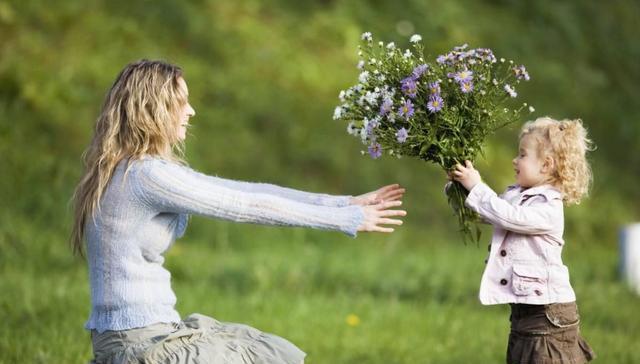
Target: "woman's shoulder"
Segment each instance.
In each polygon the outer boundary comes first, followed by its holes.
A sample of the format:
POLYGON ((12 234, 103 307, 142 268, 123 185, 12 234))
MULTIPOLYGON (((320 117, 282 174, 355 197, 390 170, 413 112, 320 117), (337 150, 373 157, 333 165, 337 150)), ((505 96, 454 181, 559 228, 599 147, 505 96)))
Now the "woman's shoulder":
POLYGON ((149 172, 159 170, 191 170, 185 163, 181 163, 177 161, 170 160, 157 156, 152 156, 147 155, 134 159, 128 159, 127 162, 129 166, 128 168, 135 171, 148 173, 149 172))
POLYGON ((118 166, 122 171, 126 178, 135 184, 146 184, 146 182, 161 182, 167 180, 183 179, 188 175, 192 173, 191 169, 184 165, 174 161, 155 156, 143 156, 139 158, 127 158, 122 160, 118 166))

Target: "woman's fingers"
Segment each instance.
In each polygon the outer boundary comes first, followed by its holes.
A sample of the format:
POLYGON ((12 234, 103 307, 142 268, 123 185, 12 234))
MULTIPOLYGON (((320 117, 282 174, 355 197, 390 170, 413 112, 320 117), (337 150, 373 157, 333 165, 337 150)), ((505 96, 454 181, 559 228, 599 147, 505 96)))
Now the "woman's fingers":
POLYGON ((391 192, 385 196, 382 197, 382 200, 388 201, 392 201, 400 199, 404 194, 404 189, 400 190, 398 190, 391 193, 391 192))
POLYGON ((384 210, 393 207, 397 207, 402 205, 402 201, 398 200, 394 201, 385 201, 374 206, 379 210, 384 210))
POLYGON ((406 189, 398 187, 396 188, 388 189, 378 194, 382 199, 387 199, 391 197, 389 196, 394 196, 400 194, 404 194, 405 190, 406 189))
POLYGON ((365 206, 364 208, 365 218, 362 225, 358 229, 358 231, 381 232, 389 233, 395 230, 392 228, 386 227, 382 225, 401 225, 403 224, 402 220, 393 217, 406 216, 406 211, 402 210, 394 210, 390 208, 402 205, 402 201, 386 201, 375 205, 365 206))
POLYGON ((380 232, 387 233, 391 233, 395 230, 392 228, 388 228, 376 226, 375 226, 369 231, 380 232))
POLYGON ((401 186, 398 184, 392 184, 384 186, 379 189, 379 192, 383 193, 389 190, 391 190, 399 188, 401 186))
POLYGON ((384 218, 380 218, 377 223, 377 224, 388 225, 401 225, 403 224, 403 220, 384 218))
POLYGON ((406 211, 404 210, 381 210, 377 213, 379 213, 379 216, 383 217, 396 216, 406 216, 406 211))

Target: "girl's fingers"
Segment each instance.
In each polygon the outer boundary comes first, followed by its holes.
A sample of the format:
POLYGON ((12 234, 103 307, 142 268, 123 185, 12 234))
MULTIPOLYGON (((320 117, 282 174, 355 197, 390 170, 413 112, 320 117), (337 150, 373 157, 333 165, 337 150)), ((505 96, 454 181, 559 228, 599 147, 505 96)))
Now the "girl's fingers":
POLYGON ((466 160, 465 163, 466 167, 472 169, 470 168, 474 168, 473 167, 472 163, 468 160, 466 160))

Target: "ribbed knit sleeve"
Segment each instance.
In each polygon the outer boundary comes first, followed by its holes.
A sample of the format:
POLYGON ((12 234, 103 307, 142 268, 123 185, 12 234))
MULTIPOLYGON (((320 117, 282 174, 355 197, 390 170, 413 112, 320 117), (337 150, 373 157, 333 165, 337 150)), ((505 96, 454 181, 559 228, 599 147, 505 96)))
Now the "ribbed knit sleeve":
POLYGON ((364 217, 362 207, 356 206, 332 207, 300 202, 300 200, 313 200, 313 197, 296 194, 295 201, 282 195, 292 194, 287 189, 256 187, 233 183, 199 173, 187 167, 159 159, 145 159, 136 162, 140 164, 133 172, 135 176, 134 189, 139 198, 150 207, 158 211, 182 214, 194 214, 233 221, 272 225, 300 226, 320 229, 341 231, 355 237, 357 229, 364 217), (277 191, 279 194, 271 194, 266 191, 277 191))
POLYGON ((308 204, 336 207, 341 207, 349 205, 350 199, 353 196, 345 195, 337 196, 333 195, 307 192, 266 183, 260 183, 239 181, 210 176, 196 172, 195 173, 200 177, 218 185, 240 191, 252 193, 260 193, 272 195, 308 204))

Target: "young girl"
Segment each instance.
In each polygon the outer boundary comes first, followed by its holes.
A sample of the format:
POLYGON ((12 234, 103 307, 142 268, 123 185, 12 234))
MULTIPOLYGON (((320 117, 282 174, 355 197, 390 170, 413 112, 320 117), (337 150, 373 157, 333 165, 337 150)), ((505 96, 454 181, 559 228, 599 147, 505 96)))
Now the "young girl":
POLYGON ((495 227, 485 270, 481 282, 479 298, 484 305, 509 303, 511 307, 511 329, 507 351, 507 364, 530 364, 582 363, 592 360, 596 355, 579 333, 580 320, 573 290, 570 284, 568 270, 561 258, 564 226, 563 203, 576 204, 587 194, 592 175, 586 157, 590 142, 580 120, 568 120, 558 121, 545 117, 525 124, 521 130, 518 156, 513 161, 516 183, 499 196, 481 180, 480 175, 467 160, 465 166, 457 165, 451 176, 469 191, 465 204, 479 214, 482 219, 495 227))
POLYGON ((171 275, 163 266, 164 254, 185 231, 190 213, 240 222, 304 227, 340 231, 352 236, 358 231, 392 232, 393 228, 382 226, 402 224, 395 216, 405 216, 405 211, 390 209, 400 205, 404 190, 395 184, 357 197, 308 193, 271 185, 232 181, 201 174, 185 166, 178 152, 185 138, 189 119, 196 114, 188 101, 188 90, 180 68, 163 62, 142 60, 126 66, 110 89, 96 124, 94 138, 84 156, 86 170, 75 192, 75 221, 71 240, 75 251, 81 253, 86 239, 92 306, 86 329, 91 330, 95 363, 236 363, 297 364, 303 361, 304 353, 288 341, 244 325, 222 322, 196 313, 182 320, 175 308, 176 298, 170 284, 171 275))

